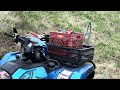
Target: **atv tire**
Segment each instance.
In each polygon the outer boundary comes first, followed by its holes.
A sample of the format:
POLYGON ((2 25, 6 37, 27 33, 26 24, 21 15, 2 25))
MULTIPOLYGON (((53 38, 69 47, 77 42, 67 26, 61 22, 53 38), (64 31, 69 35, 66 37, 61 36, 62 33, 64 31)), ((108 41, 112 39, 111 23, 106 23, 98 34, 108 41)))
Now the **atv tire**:
POLYGON ((95 75, 95 71, 94 71, 85 79, 93 79, 95 75))

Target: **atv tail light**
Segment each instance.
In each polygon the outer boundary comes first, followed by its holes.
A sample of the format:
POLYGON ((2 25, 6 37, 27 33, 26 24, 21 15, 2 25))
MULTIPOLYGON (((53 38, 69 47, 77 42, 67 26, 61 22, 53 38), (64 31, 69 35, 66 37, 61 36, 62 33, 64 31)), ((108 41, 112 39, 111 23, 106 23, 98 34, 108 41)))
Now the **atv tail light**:
POLYGON ((0 70, 0 79, 10 79, 10 76, 6 71, 0 70))

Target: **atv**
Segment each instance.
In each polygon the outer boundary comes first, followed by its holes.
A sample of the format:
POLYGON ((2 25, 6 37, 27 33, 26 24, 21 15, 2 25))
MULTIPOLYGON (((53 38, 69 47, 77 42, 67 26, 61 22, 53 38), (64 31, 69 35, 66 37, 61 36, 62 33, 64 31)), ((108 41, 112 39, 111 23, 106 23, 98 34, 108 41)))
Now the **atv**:
MULTIPOLYGON (((18 32, 15 27, 13 30, 13 33, 4 33, 4 35, 6 35, 12 38, 15 43, 20 43, 21 45, 21 49, 20 51, 12 52, 7 53, 0 61, 0 79, 90 79, 94 78, 95 72, 95 65, 93 62, 94 48, 91 46, 86 46, 84 45, 83 49, 80 49, 80 50, 82 54, 78 54, 80 55, 80 60, 84 61, 85 62, 78 66, 73 66, 66 63, 60 62, 60 60, 55 59, 54 56, 49 55, 49 48, 47 47, 51 46, 47 43, 49 41, 48 36, 48 35, 43 36, 45 37, 38 38, 37 36, 29 34, 27 35, 22 35, 18 34, 18 32)), ((52 45, 50 45, 54 47, 56 46, 52 45)))

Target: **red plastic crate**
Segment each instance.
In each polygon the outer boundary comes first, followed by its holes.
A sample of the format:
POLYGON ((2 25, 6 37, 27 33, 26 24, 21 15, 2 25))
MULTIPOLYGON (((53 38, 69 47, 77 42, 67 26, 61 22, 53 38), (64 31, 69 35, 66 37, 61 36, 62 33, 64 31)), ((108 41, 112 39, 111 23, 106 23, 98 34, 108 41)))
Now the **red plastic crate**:
POLYGON ((83 34, 81 33, 76 33, 72 34, 62 33, 54 32, 50 32, 50 42, 49 40, 50 43, 62 46, 66 47, 77 48, 82 48, 83 46, 83 34))

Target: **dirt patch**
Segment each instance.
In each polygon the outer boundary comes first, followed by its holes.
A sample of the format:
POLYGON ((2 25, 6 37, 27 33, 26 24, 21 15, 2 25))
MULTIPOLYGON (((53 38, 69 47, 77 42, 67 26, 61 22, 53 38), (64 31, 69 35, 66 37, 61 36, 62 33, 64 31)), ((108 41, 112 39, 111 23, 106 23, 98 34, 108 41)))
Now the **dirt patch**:
POLYGON ((120 78, 119 74, 120 76, 120 70, 117 66, 116 68, 116 62, 115 64, 112 60, 111 62, 101 63, 103 64, 97 63, 96 64, 96 73, 94 78, 97 79, 119 79, 120 78))

